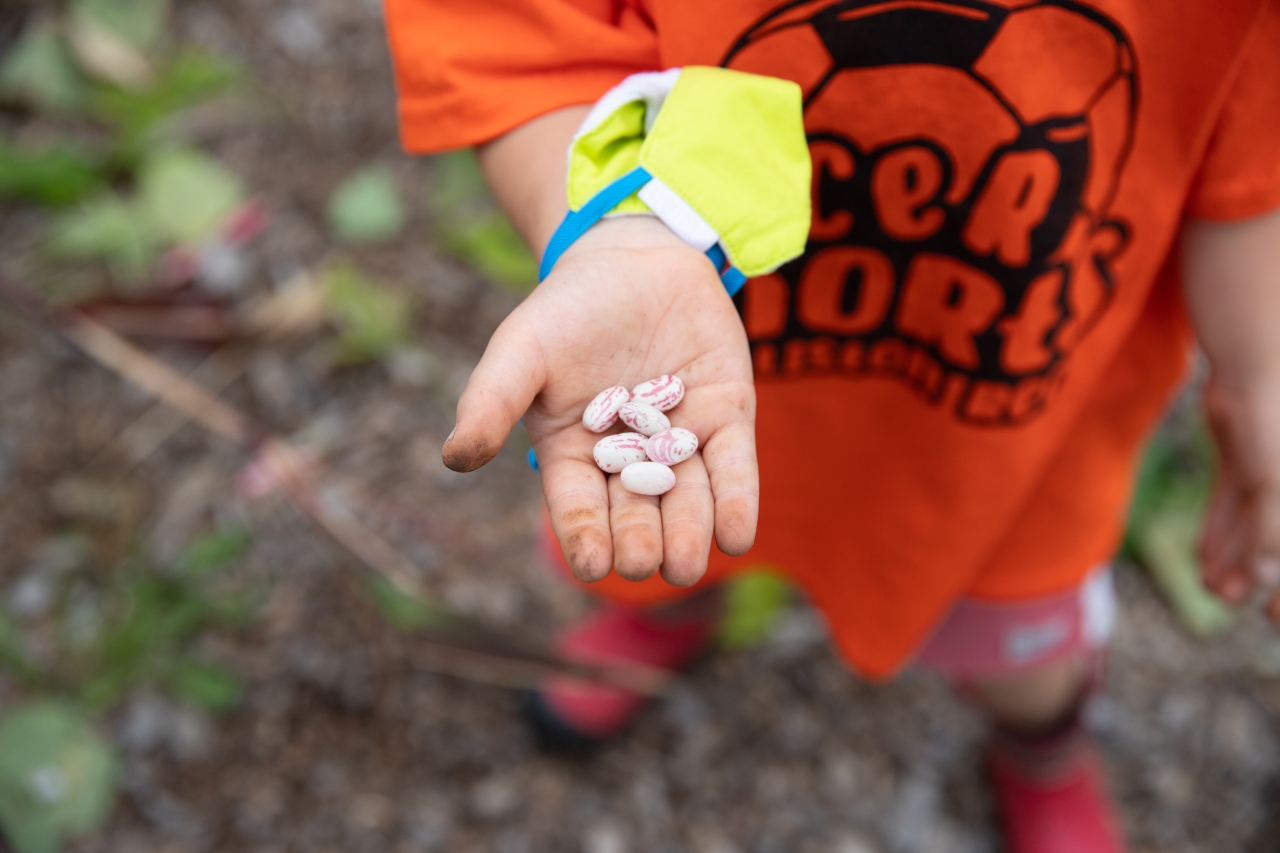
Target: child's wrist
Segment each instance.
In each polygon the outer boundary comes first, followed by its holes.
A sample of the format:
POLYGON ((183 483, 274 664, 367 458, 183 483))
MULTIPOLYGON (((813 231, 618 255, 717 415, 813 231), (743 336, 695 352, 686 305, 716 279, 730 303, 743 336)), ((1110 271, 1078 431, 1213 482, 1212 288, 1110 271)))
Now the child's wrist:
POLYGON ((567 259, 577 254, 596 250, 621 248, 632 249, 667 249, 678 248, 693 252, 690 247, 658 218, 650 213, 610 217, 594 225, 565 252, 563 258, 567 259))

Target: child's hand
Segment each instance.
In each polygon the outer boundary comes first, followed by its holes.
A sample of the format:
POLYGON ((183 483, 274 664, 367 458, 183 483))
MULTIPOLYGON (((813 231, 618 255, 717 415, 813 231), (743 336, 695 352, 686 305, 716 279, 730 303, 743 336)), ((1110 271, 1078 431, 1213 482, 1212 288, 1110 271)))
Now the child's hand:
MULTIPOLYGON (((1187 221, 1183 235, 1183 275, 1188 309, 1213 370, 1205 402, 1219 450, 1219 480, 1206 519, 1202 545, 1203 572, 1206 585, 1230 602, 1242 602, 1260 582, 1272 588, 1280 584, 1280 332, 1280 212, 1234 222, 1187 221)), ((1280 593, 1273 593, 1268 605, 1268 616, 1280 623, 1280 593)))
POLYGON ((733 555, 747 551, 754 539, 758 507, 758 478, 754 439, 755 399, 747 340, 738 315, 709 261, 652 217, 624 217, 597 224, 565 253, 549 278, 498 327, 459 401, 457 427, 443 448, 444 463, 456 471, 474 471, 495 456, 521 415, 533 441, 554 529, 575 576, 588 582, 606 577, 612 565, 624 578, 641 580, 660 570, 666 581, 681 586, 695 583, 706 570, 713 530, 720 549, 733 555), (699 438, 700 452, 675 468, 677 486, 659 498, 631 494, 622 488, 618 475, 604 475, 593 462, 592 447, 601 436, 586 431, 580 420, 587 403, 606 386, 635 384, 670 372, 681 376, 688 393, 670 416, 673 424, 693 430, 699 438))
MULTIPOLYGON (((1220 467, 1215 491, 1205 521, 1201 550, 1205 584, 1229 602, 1240 603, 1261 583, 1273 587, 1280 583, 1280 385, 1274 385, 1255 394, 1230 390, 1211 382, 1205 398, 1206 409, 1218 448, 1220 467)), ((1269 617, 1280 622, 1280 592, 1272 592, 1267 609, 1269 617)))

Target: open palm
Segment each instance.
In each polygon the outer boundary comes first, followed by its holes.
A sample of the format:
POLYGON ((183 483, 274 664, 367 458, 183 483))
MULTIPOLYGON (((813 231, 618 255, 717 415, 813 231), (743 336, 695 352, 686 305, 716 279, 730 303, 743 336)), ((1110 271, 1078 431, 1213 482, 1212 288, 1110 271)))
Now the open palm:
POLYGON ((755 399, 747 341, 737 313, 708 260, 650 217, 626 217, 597 225, 562 257, 552 274, 496 331, 459 401, 457 427, 442 451, 446 465, 461 472, 477 469, 495 455, 522 415, 536 449, 552 523, 570 567, 581 580, 600 580, 614 567, 624 578, 640 580, 660 571, 670 584, 691 585, 705 573, 713 532, 720 549, 733 555, 746 551, 753 543, 758 509, 758 478, 754 439, 755 399), (619 475, 604 475, 592 461, 592 448, 599 437, 581 426, 582 410, 599 391, 616 384, 628 387, 666 373, 679 375, 688 392, 679 407, 668 413, 673 425, 691 429, 699 438, 700 453, 675 467, 676 487, 661 497, 635 495, 622 488, 619 475))

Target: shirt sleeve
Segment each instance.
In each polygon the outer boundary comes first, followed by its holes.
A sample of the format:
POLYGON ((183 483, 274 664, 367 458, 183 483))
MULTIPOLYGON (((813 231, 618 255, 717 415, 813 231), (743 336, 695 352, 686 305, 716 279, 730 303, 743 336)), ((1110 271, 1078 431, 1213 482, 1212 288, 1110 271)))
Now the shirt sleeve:
POLYGON ((1208 219, 1229 220, 1253 217, 1280 207, 1280 0, 1272 0, 1262 14, 1248 42, 1236 77, 1218 120, 1206 155, 1188 200, 1187 211, 1190 215, 1208 219))
POLYGON ((660 68, 656 33, 635 0, 385 0, 386 20, 395 67, 402 143, 411 152, 428 153, 486 142, 542 114, 569 105, 591 103, 629 74, 660 68))

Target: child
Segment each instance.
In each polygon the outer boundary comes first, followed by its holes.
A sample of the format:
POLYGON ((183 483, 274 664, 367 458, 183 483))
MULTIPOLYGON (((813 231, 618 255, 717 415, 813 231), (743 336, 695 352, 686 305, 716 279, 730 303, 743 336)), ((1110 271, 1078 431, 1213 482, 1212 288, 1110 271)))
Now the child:
MULTIPOLYGON (((696 66, 723 67, 798 83, 812 164, 812 224, 804 254, 729 298, 708 259, 654 216, 623 216, 601 222, 568 247, 545 282, 500 326, 464 392, 443 458, 455 470, 471 471, 493 457, 521 415, 537 450, 550 517, 569 568, 613 602, 560 638, 566 655, 680 666, 708 639, 708 598, 681 598, 743 568, 767 563, 788 572, 827 615, 837 645, 858 674, 880 680, 916 661, 947 673, 994 721, 988 768, 1012 853, 1110 853, 1124 849, 1091 746, 1078 727, 1078 709, 1095 682, 1114 607, 1106 564, 1118 541, 1138 449, 1185 373, 1193 328, 1213 367, 1207 402, 1224 464, 1204 535, 1205 582, 1231 602, 1280 577, 1280 223, 1280 71, 1280 7, 1266 0, 1164 3, 1111 0, 703 0, 386 0, 406 147, 422 153, 475 144, 493 190, 531 246, 541 252, 566 212, 566 151, 593 102, 632 73, 696 66), (675 372, 690 390, 671 420, 698 433, 702 452, 677 468, 677 487, 660 499, 631 495, 594 467, 581 411, 600 389, 675 372)), ((541 693, 542 722, 584 738, 620 730, 639 702, 624 692, 556 682, 541 693)), ((719 129, 728 153, 742 136, 732 120, 719 129)))

